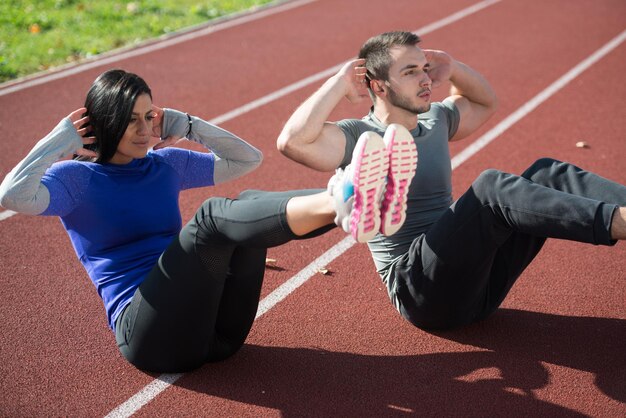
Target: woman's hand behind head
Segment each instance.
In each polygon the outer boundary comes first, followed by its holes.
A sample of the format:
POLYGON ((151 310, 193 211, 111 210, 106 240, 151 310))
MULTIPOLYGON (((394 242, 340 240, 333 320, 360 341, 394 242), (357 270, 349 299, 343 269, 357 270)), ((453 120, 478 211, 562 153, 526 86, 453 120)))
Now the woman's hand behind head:
POLYGON ((70 113, 68 117, 75 128, 78 134, 82 139, 83 147, 75 151, 75 154, 80 156, 97 158, 98 154, 94 151, 84 147, 86 145, 94 144, 96 141, 95 137, 91 136, 92 133, 90 128, 88 116, 83 116, 87 110, 86 108, 82 107, 70 113))

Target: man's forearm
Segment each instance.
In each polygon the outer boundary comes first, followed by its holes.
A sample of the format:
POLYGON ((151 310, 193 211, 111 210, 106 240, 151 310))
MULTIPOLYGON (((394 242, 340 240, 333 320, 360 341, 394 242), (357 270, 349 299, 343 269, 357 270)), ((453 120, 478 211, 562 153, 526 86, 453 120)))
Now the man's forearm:
POLYGON ((321 134, 325 123, 334 109, 345 96, 345 88, 343 85, 344 81, 339 76, 333 76, 324 83, 317 91, 298 107, 286 123, 278 139, 278 147, 281 151, 285 151, 292 146, 300 146, 309 144, 315 141, 321 134))
POLYGON ((490 108, 495 108, 497 104, 497 97, 494 90, 482 75, 468 66, 456 60, 453 66, 453 70, 450 79, 452 86, 450 91, 451 95, 460 95, 465 97, 472 102, 490 108))

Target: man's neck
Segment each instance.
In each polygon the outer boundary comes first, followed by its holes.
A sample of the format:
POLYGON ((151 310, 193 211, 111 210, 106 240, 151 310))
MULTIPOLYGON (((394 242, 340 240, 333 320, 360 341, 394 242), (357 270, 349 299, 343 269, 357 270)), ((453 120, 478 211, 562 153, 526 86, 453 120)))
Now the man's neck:
POLYGON ((418 121, 418 116, 403 109, 393 107, 391 108, 383 104, 377 103, 374 107, 374 116, 384 124, 387 126, 393 123, 399 124, 410 130, 412 130, 416 128, 418 121))

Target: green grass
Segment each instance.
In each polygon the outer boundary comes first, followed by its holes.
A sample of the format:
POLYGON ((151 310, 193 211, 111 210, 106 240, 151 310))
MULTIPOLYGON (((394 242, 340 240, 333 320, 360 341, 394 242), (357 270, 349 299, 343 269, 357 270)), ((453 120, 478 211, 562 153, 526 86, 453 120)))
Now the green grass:
POLYGON ((272 0, 141 0, 134 1, 111 0, 0 0, 0 83, 67 63, 73 62, 121 47, 131 45, 219 17, 272 2, 272 0))

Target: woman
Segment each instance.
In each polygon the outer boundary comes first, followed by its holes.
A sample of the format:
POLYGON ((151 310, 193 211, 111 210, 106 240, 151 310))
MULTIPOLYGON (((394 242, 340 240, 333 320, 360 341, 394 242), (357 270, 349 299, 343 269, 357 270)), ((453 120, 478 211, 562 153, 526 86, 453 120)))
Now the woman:
MULTIPOLYGON (((0 187, 0 202, 5 208, 27 214, 59 216, 81 261, 103 300, 110 328, 115 332, 118 345, 125 358, 139 369, 155 372, 183 372, 231 356, 242 346, 255 317, 264 273, 266 249, 296 239, 308 238, 324 233, 348 217, 359 228, 374 216, 361 206, 352 208, 354 198, 333 200, 332 192, 314 190, 276 193, 255 191, 243 192, 238 199, 212 198, 204 202, 183 229, 177 196, 181 190, 218 184, 241 176, 255 169, 263 161, 261 152, 235 135, 200 119, 178 111, 154 107, 150 89, 140 76, 120 70, 110 70, 99 76, 88 91, 84 107, 71 113, 8 174, 0 187), (168 146, 183 137, 204 145, 212 153, 201 153, 168 146), (68 154, 77 157, 71 160, 58 161, 68 154), (162 138, 150 152, 155 137, 162 138)), ((355 157, 360 166, 367 166, 370 148, 381 147, 382 139, 363 139, 360 153, 355 157)), ((365 175, 377 178, 373 187, 380 193, 384 167, 365 175)), ((364 175, 352 169, 350 176, 364 175)))

